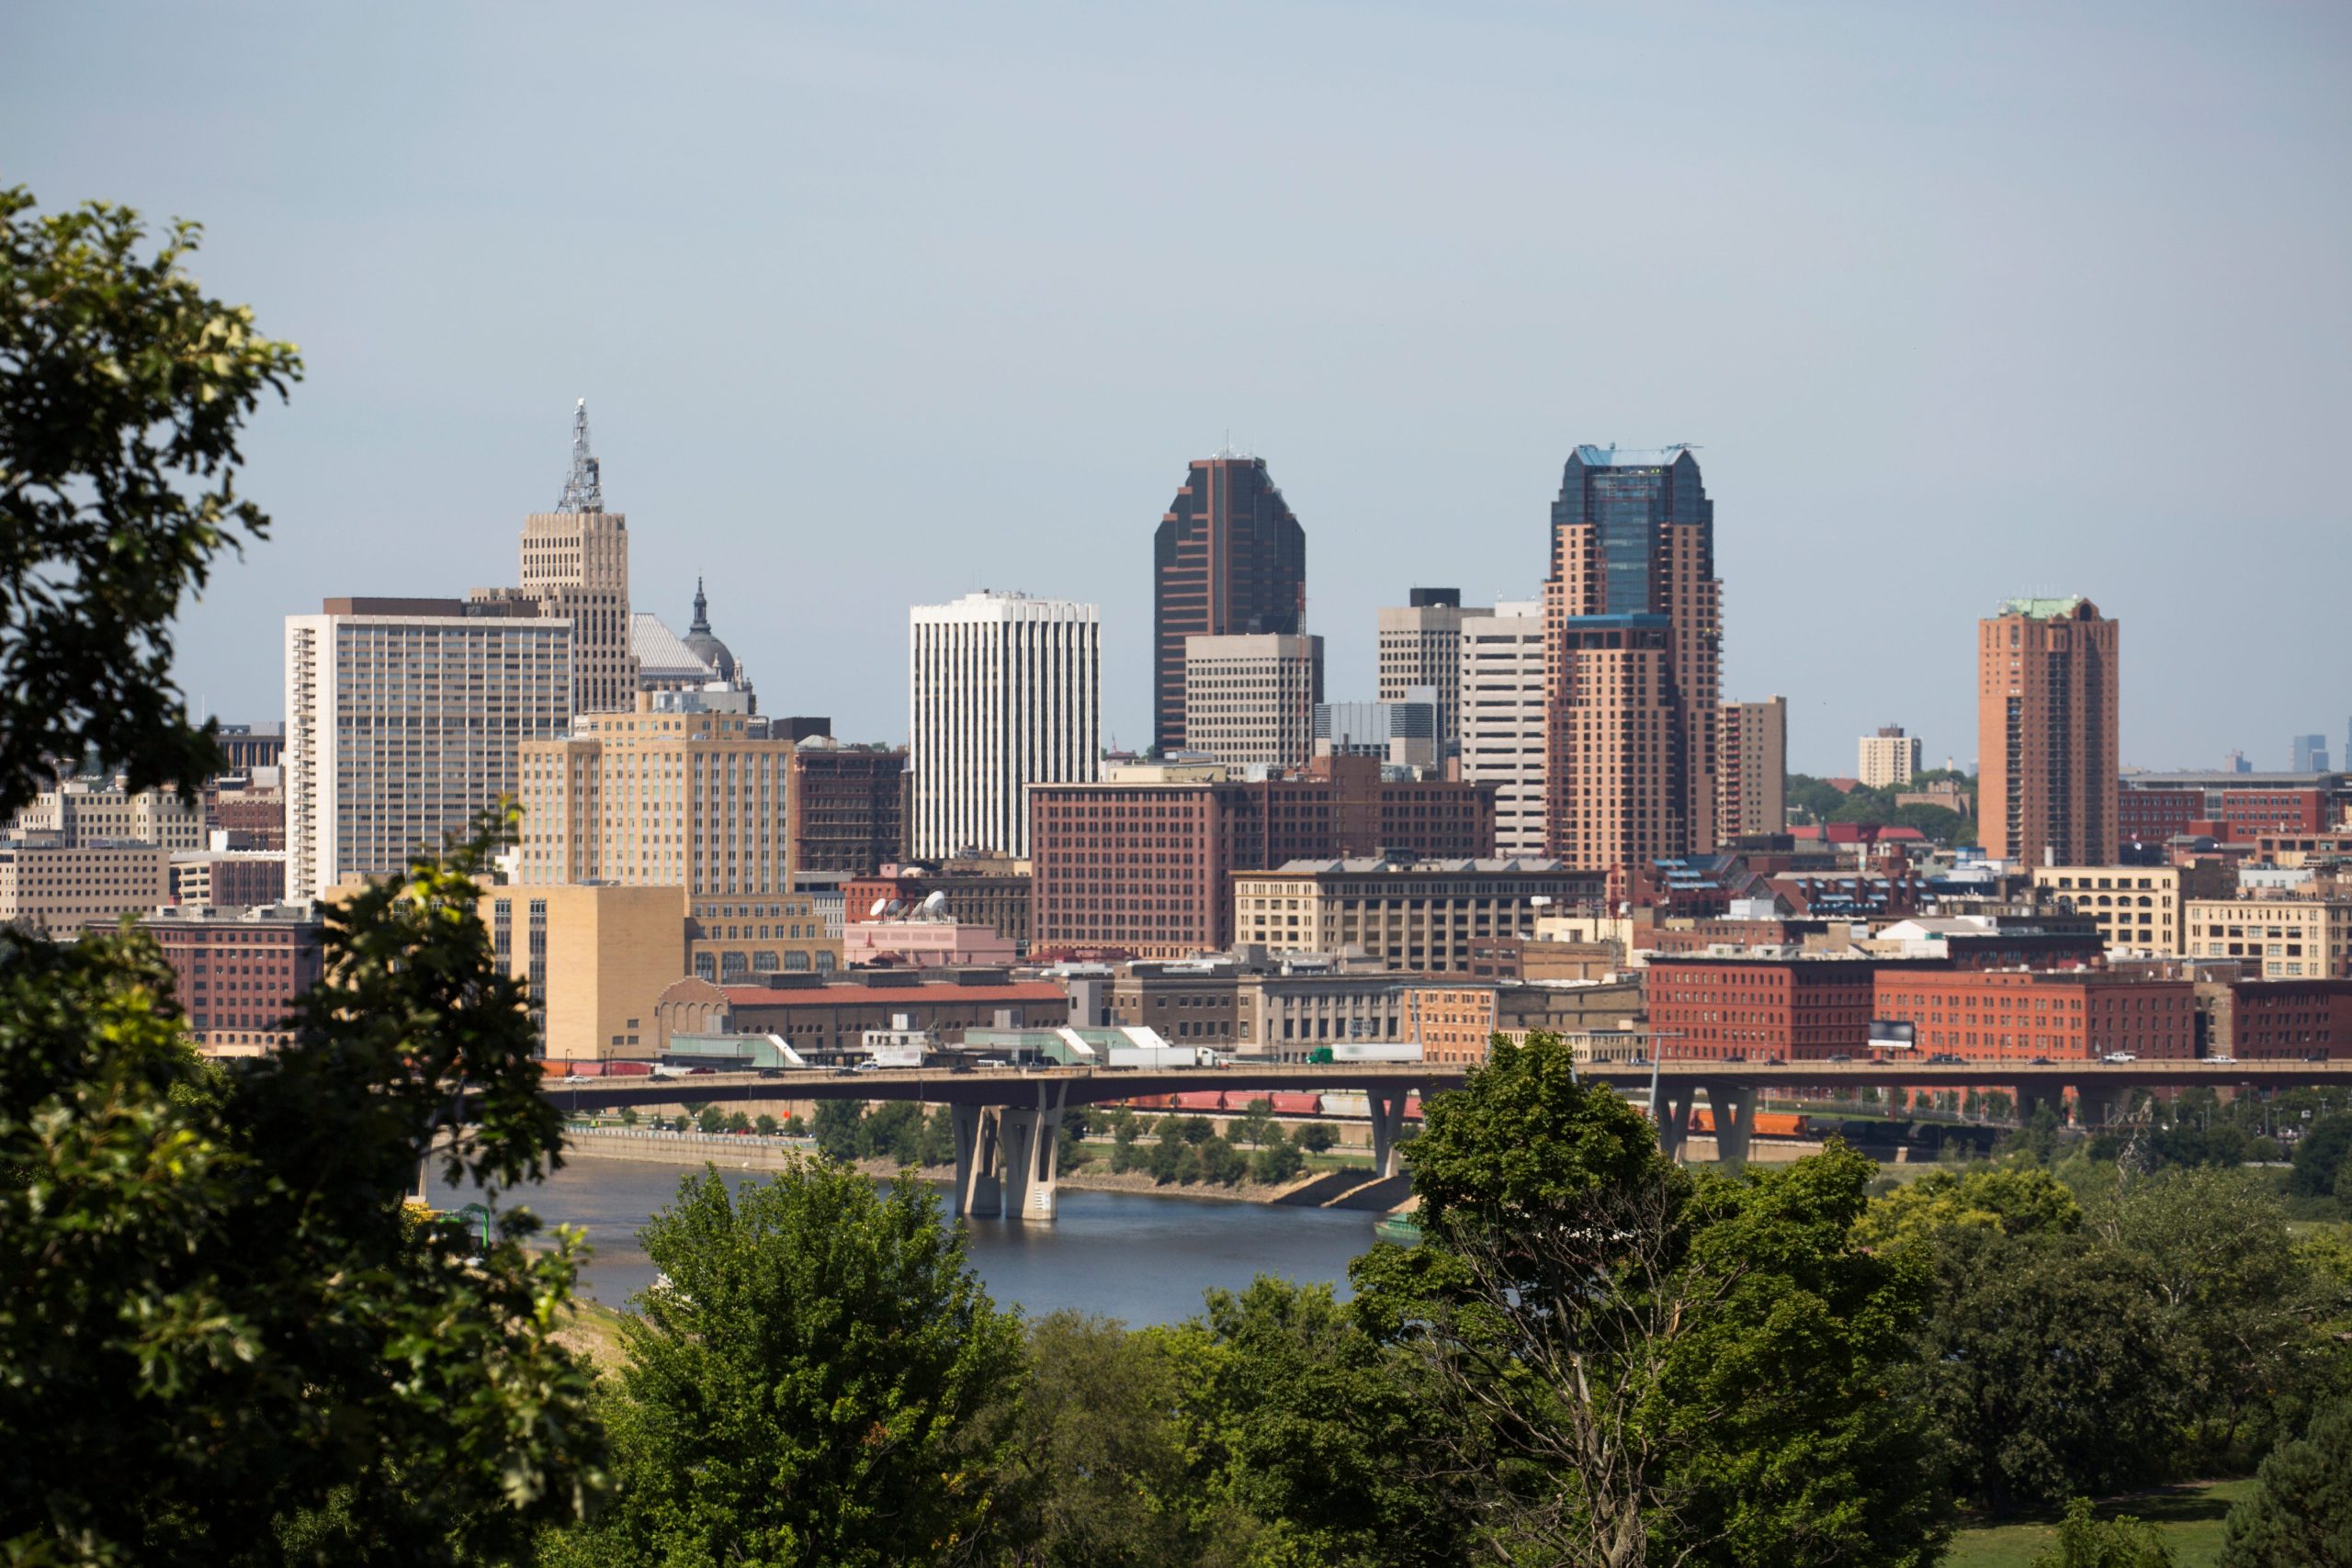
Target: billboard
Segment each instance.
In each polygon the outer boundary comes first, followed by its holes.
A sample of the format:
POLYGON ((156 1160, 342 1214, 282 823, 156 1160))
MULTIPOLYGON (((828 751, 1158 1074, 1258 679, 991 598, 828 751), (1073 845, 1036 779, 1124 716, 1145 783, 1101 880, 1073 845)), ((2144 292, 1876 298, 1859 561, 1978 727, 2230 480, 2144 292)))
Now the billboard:
POLYGON ((1917 1047, 1917 1031, 1915 1023, 1906 1021, 1873 1020, 1868 1024, 1867 1042, 1871 1049, 1911 1051, 1917 1047))

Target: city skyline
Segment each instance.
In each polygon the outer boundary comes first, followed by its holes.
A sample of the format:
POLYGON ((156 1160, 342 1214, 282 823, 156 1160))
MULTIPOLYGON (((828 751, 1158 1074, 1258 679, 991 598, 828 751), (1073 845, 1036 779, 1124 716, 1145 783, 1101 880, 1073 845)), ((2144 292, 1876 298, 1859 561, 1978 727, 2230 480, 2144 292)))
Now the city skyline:
MULTIPOLYGON (((2191 625, 2205 611, 2217 540, 2234 562, 2325 557, 2346 534, 2341 495, 2290 465, 2249 466, 2226 488, 2179 483, 2181 449, 2324 451, 2352 412, 2352 211, 2337 197, 2352 17, 2332 8, 2237 16, 2115 7, 2058 16, 1554 12, 1380 13, 1339 28, 1303 6, 1206 14, 1254 40, 1211 85, 1215 112, 1183 131, 1132 107, 1196 89, 1159 19, 1020 8, 903 28, 886 17, 816 11, 668 24, 591 6, 562 29, 489 12, 409 30, 364 15, 16 7, 0 23, 0 124, 12 168, 53 209, 96 196, 206 223, 203 280, 309 351, 309 380, 251 431, 249 488, 279 525, 182 624, 186 690, 228 718, 273 717, 276 649, 252 629, 361 582, 409 595, 508 580, 511 522, 553 499, 564 410, 589 399, 612 500, 639 531, 631 596, 667 608, 721 576, 735 650, 757 671, 823 671, 820 688, 769 691, 763 707, 834 713, 845 735, 902 739, 889 633, 908 606, 997 585, 1103 605, 1105 732, 1130 748, 1148 741, 1148 581, 1114 543, 1147 526, 1179 464, 1230 443, 1266 454, 1317 541, 1309 625, 1326 637, 1333 698, 1374 696, 1375 610, 1418 582, 1458 584, 1469 603, 1528 596, 1545 569, 1531 534, 1571 443, 1695 441, 1728 516, 1725 692, 1789 694, 1792 766, 1843 774, 1856 737, 1899 715, 1934 762, 1968 760, 1973 710, 1964 671, 1973 624, 2005 597, 2081 592, 2140 626, 2191 625), (617 113, 579 119, 576 83, 627 81, 617 113), (1570 197, 1606 167, 1610 222, 1570 197), (187 96, 189 72, 241 82, 233 99, 187 96), (1685 109, 1668 116, 1651 85, 1670 75, 1685 109)), ((2278 767, 2289 734, 2341 730, 2341 684, 2313 667, 2228 696, 2189 639, 2143 637, 2132 649, 2120 725, 2127 764, 2214 765, 2233 747, 2278 767)), ((2265 614, 2291 626, 2324 623, 2328 573, 2278 572, 2265 614)))

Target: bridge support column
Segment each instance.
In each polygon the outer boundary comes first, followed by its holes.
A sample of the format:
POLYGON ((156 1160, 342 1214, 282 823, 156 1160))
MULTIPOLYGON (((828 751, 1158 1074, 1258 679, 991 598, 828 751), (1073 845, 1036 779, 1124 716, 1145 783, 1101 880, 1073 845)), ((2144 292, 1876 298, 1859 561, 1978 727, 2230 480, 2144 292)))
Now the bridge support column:
POLYGON ((1001 1111, 1005 1217, 1026 1223, 1046 1223, 1056 1218, 1058 1134, 1063 1114, 1066 1085, 1059 1081, 1038 1084, 1038 1102, 1035 1107, 1005 1108, 1001 1111))
POLYGON ((2097 1127, 2115 1119, 2117 1109, 2124 1100, 2125 1091, 2104 1085, 2098 1086, 2083 1085, 2076 1089, 2075 1109, 2077 1124, 2086 1127, 2097 1127))
POLYGON ((956 1170, 954 1213, 960 1218, 998 1217, 1001 1213, 1001 1151, 1002 1129, 998 1107, 957 1104, 952 1110, 956 1170))
POLYGON ((1745 1163, 1750 1156, 1756 1091, 1751 1087, 1710 1082, 1704 1085, 1714 1126, 1718 1161, 1745 1163))
POLYGON ((1409 1090, 1373 1089, 1367 1091, 1375 1176, 1383 1179, 1395 1176, 1398 1170, 1397 1148, 1401 1139, 1404 1112, 1409 1090))
POLYGON ((1669 1160, 1679 1163, 1683 1157, 1690 1121, 1691 1089, 1679 1081, 1654 1086, 1652 1113, 1657 1128, 1661 1150, 1669 1160))

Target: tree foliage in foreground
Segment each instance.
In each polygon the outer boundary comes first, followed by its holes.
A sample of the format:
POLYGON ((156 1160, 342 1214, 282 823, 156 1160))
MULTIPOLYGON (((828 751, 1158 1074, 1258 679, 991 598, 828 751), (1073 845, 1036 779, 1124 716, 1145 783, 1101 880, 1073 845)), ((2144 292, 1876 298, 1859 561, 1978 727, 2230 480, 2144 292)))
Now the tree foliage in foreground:
POLYGON ((2255 1494, 2233 1507, 2227 1520, 2219 1568, 2352 1568, 2352 1399, 2324 1408, 2301 1438, 2280 1444, 2261 1464, 2255 1494))
POLYGON ((806 1160, 732 1192, 714 1170, 684 1179, 674 1203, 644 1229, 645 1252, 664 1277, 622 1325, 628 1360, 605 1410, 615 1458, 616 1496, 604 1521, 552 1545, 555 1560, 690 1568, 723 1564, 887 1564, 971 1559, 993 1517, 991 1486, 1023 1354, 1018 1321, 994 1307, 966 1264, 960 1235, 941 1225, 937 1199, 923 1182, 897 1180, 885 1197, 867 1177, 830 1161, 806 1160))
POLYGON ((1950 1529, 1922 1416, 1896 1393, 1924 1298, 1924 1277, 1900 1258, 1876 1258, 1853 1241, 1873 1168, 1842 1146, 1785 1170, 1733 1179, 1689 1175, 1661 1156, 1648 1123, 1608 1089, 1577 1082, 1565 1043, 1540 1034, 1520 1047, 1499 1039, 1462 1092, 1432 1100, 1426 1130, 1409 1151, 1425 1240, 1413 1250, 1379 1247, 1353 1268, 1360 1315, 1375 1337, 1416 1354, 1429 1377, 1431 1438, 1453 1462, 1438 1465, 1474 1498, 1484 1551, 1502 1559, 1600 1564, 1783 1562, 1922 1564, 1933 1562, 1950 1529))

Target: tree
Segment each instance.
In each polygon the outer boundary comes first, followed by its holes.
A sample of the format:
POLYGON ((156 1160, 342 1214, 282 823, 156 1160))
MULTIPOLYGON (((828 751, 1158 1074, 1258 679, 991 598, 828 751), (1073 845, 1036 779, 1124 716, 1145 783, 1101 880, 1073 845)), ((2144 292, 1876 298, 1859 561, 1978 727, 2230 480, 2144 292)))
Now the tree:
POLYGON ((2352 1568, 2352 1400, 2342 1400, 2322 1410, 2301 1438, 2279 1444, 2260 1464, 2255 1493, 2233 1507, 2226 1521, 2219 1568, 2352 1568))
POLYGON ((705 1103, 695 1117, 695 1126, 700 1133, 708 1135, 719 1134, 726 1128, 726 1116, 716 1105, 705 1103))
POLYGON ((1278 1139, 1260 1150, 1252 1159, 1250 1174, 1254 1180, 1266 1185, 1280 1185, 1295 1179, 1304 1168, 1304 1156, 1295 1144, 1278 1139))
POLYGON ((1223 1137, 1214 1135, 1198 1145, 1196 1156, 1202 1179, 1215 1185, 1234 1186, 1246 1175, 1249 1168, 1249 1159, 1223 1137))
POLYGON ((1408 1152, 1425 1241, 1414 1249, 1380 1246, 1351 1268, 1360 1318, 1374 1336, 1416 1353, 1430 1381, 1432 1438, 1478 1499, 1487 1555, 1613 1565, 1653 1562, 1924 1564, 1948 1535, 1922 1415, 1890 1395, 1921 1305, 1921 1278, 1900 1258, 1876 1258, 1852 1242, 1873 1167, 1844 1146, 1780 1171, 1695 1179, 1662 1156, 1648 1122, 1607 1089, 1577 1081, 1568 1046, 1541 1032, 1521 1047, 1499 1042, 1461 1091, 1430 1100, 1425 1131, 1408 1152))
POLYGON ((2352 1155, 2352 1112, 2342 1112, 2315 1118, 2296 1145, 2288 1182, 2288 1190, 2296 1196, 2324 1197, 2335 1193, 2340 1171, 2352 1155))
POLYGON ((1066 1111, 1057 1129, 1057 1158, 1059 1168, 1066 1170, 1076 1169, 1092 1158, 1092 1153, 1082 1141, 1085 1118, 1066 1111))
POLYGON ((1147 1163, 1146 1157, 1138 1149, 1138 1122, 1130 1116, 1115 1124, 1111 1168, 1114 1173, 1125 1174, 1147 1163))
POLYGON ((2083 1225, 2083 1210, 2072 1193, 2046 1170, 2032 1165, 2015 1162, 1975 1168, 1958 1173, 1938 1169, 1874 1200, 1856 1228, 1856 1238, 1868 1247, 1932 1243, 1938 1233, 1954 1227, 1978 1228, 2010 1235, 2073 1233, 2083 1225))
POLYGON ((729 1134, 741 1134, 751 1132, 752 1124, 748 1113, 738 1110, 727 1117, 726 1129, 729 1134))
POLYGON ((923 1117, 920 1107, 910 1101, 895 1100, 874 1107, 867 1112, 859 1129, 859 1151, 864 1156, 887 1160, 902 1168, 921 1162, 923 1117))
POLYGON ((862 1108, 854 1101, 838 1099, 818 1100, 814 1109, 813 1130, 819 1154, 827 1159, 845 1163, 855 1161, 862 1152, 861 1128, 862 1108))
POLYGON ((1332 1129, 1326 1123, 1316 1122, 1300 1125, 1295 1135, 1295 1142, 1301 1150, 1310 1153, 1325 1153, 1332 1147, 1335 1140, 1332 1129))
POLYGON ((757 1134, 763 1137, 773 1137, 778 1133, 779 1123, 774 1114, 763 1113, 756 1120, 754 1124, 757 1134))
POLYGON ((671 1119, 669 1123, 671 1130, 676 1133, 683 1134, 691 1130, 692 1122, 686 1115, 681 1113, 671 1119))
POLYGON ((941 1105, 924 1121, 918 1146, 919 1164, 928 1167, 953 1165, 956 1158, 954 1115, 951 1107, 941 1105))
POLYGON ((269 393, 284 398, 303 371, 294 346, 259 335, 250 309, 208 298, 181 265, 198 246, 201 226, 179 221, 150 254, 143 222, 131 209, 100 203, 36 220, 29 191, 0 188, 0 817, 11 816, 50 784, 52 760, 93 754, 124 770, 133 789, 176 784, 185 799, 220 765, 216 723, 192 724, 172 674, 173 625, 186 596, 205 587, 218 552, 266 537, 268 517, 236 491, 242 427, 269 393))
POLYGON ((624 1107, 619 1113, 619 1120, 624 1127, 634 1128, 641 1119, 639 1113, 634 1107, 624 1107))
MULTIPOLYGON (((535 1257, 527 1214, 510 1213, 488 1247, 447 1245, 401 1204, 452 1102, 471 1095, 471 1117, 432 1156, 446 1178, 511 1191, 558 1164, 562 1122, 542 1096, 526 1003, 473 914, 479 873, 511 824, 493 817, 472 840, 329 911, 323 981, 297 1005, 292 1043, 269 1058, 223 1066, 199 1061, 183 1036, 171 973, 150 939, 132 931, 60 944, 17 931, 0 941, 0 1430, 16 1439, 0 1479, 0 1554, 14 1562, 251 1563, 296 1554, 347 1562, 491 1560, 519 1551, 534 1521, 575 1513, 597 1460, 583 1372, 551 1338, 571 1289, 568 1239, 535 1257)), ((209 727, 193 724, 171 676, 171 622, 222 550, 265 536, 267 519, 235 494, 241 426, 261 400, 300 376, 293 349, 257 335, 250 311, 206 299, 179 266, 198 234, 184 223, 150 256, 137 216, 105 205, 35 222, 27 193, 0 192, 0 811, 47 785, 50 760, 94 753, 126 769, 134 787, 175 784, 187 796, 220 761, 209 727)))
POLYGON ((803 1117, 796 1113, 786 1117, 780 1130, 782 1135, 796 1138, 807 1137, 810 1135, 808 1124, 803 1117))
POLYGON ((732 1193, 713 1169, 683 1179, 675 1202, 646 1224, 644 1250, 664 1277, 621 1323, 626 1360, 607 1408, 618 1484, 609 1515, 580 1542, 587 1560, 700 1567, 736 1562, 888 1564, 944 1559, 991 1522, 988 1474, 1002 1452, 1023 1357, 1017 1319, 995 1308, 967 1265, 960 1234, 941 1224, 936 1197, 924 1182, 893 1181, 886 1198, 870 1179, 831 1161, 806 1160, 732 1193))
POLYGON ((1227 1139, 1235 1145, 1247 1144, 1256 1148, 1280 1138, 1282 1134, 1272 1115, 1271 1100, 1257 1098, 1248 1102, 1243 1114, 1228 1119, 1226 1131, 1227 1139))
POLYGON ((2070 1500, 2059 1529, 2056 1548, 2035 1558, 2030 1568, 2174 1568, 2177 1559, 2154 1529, 2127 1515, 2104 1521, 2097 1519, 2088 1498, 2077 1497, 2070 1500))
POLYGON ((1197 1146, 1206 1142, 1215 1133, 1214 1123, 1206 1116, 1193 1115, 1181 1120, 1170 1116, 1163 1124, 1163 1128, 1170 1124, 1176 1125, 1180 1135, 1185 1143, 1197 1146))

